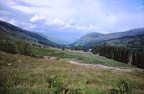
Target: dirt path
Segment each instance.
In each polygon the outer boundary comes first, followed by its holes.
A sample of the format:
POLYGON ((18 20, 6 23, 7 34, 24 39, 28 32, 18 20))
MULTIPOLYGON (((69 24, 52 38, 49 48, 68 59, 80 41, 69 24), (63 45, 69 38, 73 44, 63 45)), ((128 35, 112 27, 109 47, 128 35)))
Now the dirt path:
POLYGON ((103 66, 105 65, 97 64, 87 64, 81 63, 74 61, 68 61, 69 63, 81 66, 84 66, 90 68, 96 68, 97 67, 103 69, 111 69, 117 71, 127 72, 131 72, 131 70, 127 69, 123 69, 115 67, 103 66))

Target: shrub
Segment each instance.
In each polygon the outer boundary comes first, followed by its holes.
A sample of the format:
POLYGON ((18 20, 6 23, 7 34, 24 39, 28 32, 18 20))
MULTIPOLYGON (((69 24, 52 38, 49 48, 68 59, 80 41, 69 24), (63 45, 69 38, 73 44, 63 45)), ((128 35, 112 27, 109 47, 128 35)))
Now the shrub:
POLYGON ((131 94, 131 85, 125 81, 123 80, 119 80, 121 81, 117 83, 117 85, 119 89, 119 93, 122 94, 126 94, 124 93, 128 94, 131 94))
POLYGON ((20 53, 21 54, 29 56, 31 55, 30 48, 28 43, 21 43, 19 44, 18 45, 18 49, 20 53))
POLYGON ((69 81, 68 83, 67 80, 62 80, 64 79, 60 76, 56 75, 57 76, 51 76, 46 79, 46 81, 48 84, 48 88, 55 88, 54 93, 57 94, 69 94, 70 90, 68 88, 69 81))
POLYGON ((14 46, 15 45, 9 42, 4 42, 0 41, 0 50, 10 53, 15 54, 16 52, 16 47, 14 46))

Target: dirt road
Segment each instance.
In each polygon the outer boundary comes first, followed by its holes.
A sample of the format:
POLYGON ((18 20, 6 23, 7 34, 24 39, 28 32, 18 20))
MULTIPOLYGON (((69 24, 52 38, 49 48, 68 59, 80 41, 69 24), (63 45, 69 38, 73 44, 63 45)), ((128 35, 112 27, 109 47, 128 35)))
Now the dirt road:
POLYGON ((127 69, 123 69, 115 67, 103 66, 105 65, 97 64, 88 64, 80 63, 76 61, 68 61, 69 63, 81 66, 84 66, 90 68, 95 68, 108 69, 117 71, 126 72, 131 72, 131 70, 127 69))

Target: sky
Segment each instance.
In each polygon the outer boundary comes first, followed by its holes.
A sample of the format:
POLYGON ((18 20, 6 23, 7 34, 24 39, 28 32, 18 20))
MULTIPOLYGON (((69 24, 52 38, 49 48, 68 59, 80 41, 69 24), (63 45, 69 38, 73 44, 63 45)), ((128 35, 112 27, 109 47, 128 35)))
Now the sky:
POLYGON ((20 27, 29 31, 41 33, 46 36, 51 36, 59 40, 65 40, 70 43, 75 41, 85 34, 93 32, 103 33, 107 34, 108 33, 120 32, 132 29, 139 28, 143 28, 144 26, 144 0, 0 0, 0 20, 5 21, 20 27))

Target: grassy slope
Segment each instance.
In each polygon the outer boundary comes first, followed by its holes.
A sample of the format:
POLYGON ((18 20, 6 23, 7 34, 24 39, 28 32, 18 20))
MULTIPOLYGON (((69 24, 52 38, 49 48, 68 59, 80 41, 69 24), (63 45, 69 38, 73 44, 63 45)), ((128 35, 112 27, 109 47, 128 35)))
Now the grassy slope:
POLYGON ((49 77, 55 75, 60 75, 64 81, 71 81, 71 82, 67 87, 67 88, 74 89, 79 89, 79 88, 84 92, 88 94, 106 94, 111 89, 118 89, 118 83, 122 81, 124 81, 129 85, 132 90, 133 94, 140 94, 144 93, 144 79, 143 72, 137 72, 129 73, 117 72, 110 70, 102 70, 98 68, 88 68, 80 66, 73 65, 68 63, 64 61, 52 61, 40 59, 36 59, 31 57, 15 54, 17 55, 8 54, 0 51, 0 80, 1 87, 3 85, 1 94, 7 93, 14 94, 46 94, 49 92, 53 93, 53 88, 48 88, 48 84, 46 82, 47 77, 49 77), (12 63, 12 65, 8 67, 7 63, 12 63))
POLYGON ((59 58, 66 58, 71 59, 78 60, 83 63, 99 64, 105 65, 108 66, 123 68, 127 68, 133 70, 141 70, 139 69, 134 66, 119 62, 115 61, 111 59, 106 58, 101 56, 98 56, 96 55, 83 52, 75 52, 71 51, 67 52, 68 51, 63 51, 57 50, 47 49, 36 47, 32 48, 34 47, 31 48, 33 54, 44 56, 46 55, 49 56, 55 56, 59 58))
MULTIPOLYGON (((1 90, 4 92, 10 92, 10 94, 33 94, 31 93, 40 94, 45 94, 49 92, 51 92, 50 94, 54 94, 52 92, 53 92, 55 88, 48 88, 47 77, 50 77, 55 75, 59 75, 62 77, 63 81, 67 81, 67 80, 71 82, 67 87, 71 89, 80 89, 87 94, 95 94, 101 93, 99 94, 104 94, 108 93, 110 89, 118 90, 119 88, 119 82, 124 81, 125 81, 132 90, 132 92, 137 93, 144 93, 143 91, 144 87, 143 72, 134 72, 130 73, 118 72, 110 70, 104 70, 97 68, 87 68, 82 66, 78 66, 70 64, 65 61, 51 61, 40 59, 38 59, 30 57, 17 54, 13 55, 14 54, 8 54, 4 52, 0 51, 0 84, 3 89, 1 90), (12 65, 8 67, 8 63, 12 63, 12 65)), ((129 69, 140 70, 132 66, 118 62, 99 56, 83 53, 69 52, 57 50, 47 49, 35 47, 32 47, 31 50, 32 53, 35 54, 42 56, 46 55, 50 56, 54 56, 59 58, 65 58, 77 60, 80 60, 81 62, 90 63, 102 64, 110 66, 117 66, 129 68, 129 69)))

